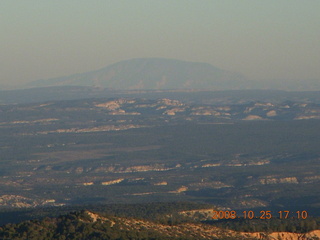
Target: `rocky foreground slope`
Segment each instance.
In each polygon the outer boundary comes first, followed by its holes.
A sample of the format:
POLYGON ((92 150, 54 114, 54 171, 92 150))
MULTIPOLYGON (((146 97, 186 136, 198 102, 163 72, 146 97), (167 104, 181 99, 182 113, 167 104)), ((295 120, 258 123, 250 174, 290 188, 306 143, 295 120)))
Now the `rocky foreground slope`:
POLYGON ((192 223, 184 223, 175 225, 161 224, 148 221, 129 218, 125 218, 110 216, 104 216, 88 211, 83 211, 80 213, 73 213, 55 218, 46 218, 40 221, 35 220, 13 225, 9 224, 0 228, 0 238, 5 239, 95 239, 185 239, 209 240, 220 239, 275 239, 279 240, 320 239, 320 230, 316 230, 308 233, 297 233, 281 232, 265 233, 261 232, 251 233, 237 232, 214 227, 208 224, 192 223))

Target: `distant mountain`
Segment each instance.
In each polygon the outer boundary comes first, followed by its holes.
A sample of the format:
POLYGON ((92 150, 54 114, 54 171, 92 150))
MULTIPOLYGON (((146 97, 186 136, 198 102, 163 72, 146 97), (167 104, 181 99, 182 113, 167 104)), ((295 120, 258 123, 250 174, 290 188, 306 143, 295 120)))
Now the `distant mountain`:
POLYGON ((155 58, 141 58, 122 61, 108 66, 99 70, 57 78, 44 80, 38 80, 28 84, 28 87, 68 86, 84 86, 99 87, 115 89, 203 89, 217 90, 228 89, 246 89, 246 83, 245 78, 239 74, 220 69, 207 63, 191 62, 171 59, 155 58))

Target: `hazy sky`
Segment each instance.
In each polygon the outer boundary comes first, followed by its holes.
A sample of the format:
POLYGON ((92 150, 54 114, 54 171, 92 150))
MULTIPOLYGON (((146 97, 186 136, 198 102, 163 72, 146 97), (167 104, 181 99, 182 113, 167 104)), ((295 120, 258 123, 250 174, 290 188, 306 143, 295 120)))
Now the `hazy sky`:
POLYGON ((98 69, 115 62, 132 58, 149 57, 161 57, 203 62, 207 62, 221 68, 241 73, 250 78, 259 80, 273 78, 307 79, 312 78, 320 79, 320 0, 314 0, 164 0, 19 0, 0 0, 0 84, 10 84, 25 83, 34 80, 56 77, 98 69))

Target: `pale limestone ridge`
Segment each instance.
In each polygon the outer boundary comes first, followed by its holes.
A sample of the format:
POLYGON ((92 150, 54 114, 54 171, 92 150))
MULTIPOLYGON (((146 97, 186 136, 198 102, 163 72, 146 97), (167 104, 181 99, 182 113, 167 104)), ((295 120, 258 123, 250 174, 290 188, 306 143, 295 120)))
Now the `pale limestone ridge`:
POLYGON ((299 182, 297 178, 295 177, 286 177, 282 178, 271 176, 260 177, 259 182, 261 184, 283 184, 287 183, 292 184, 298 184, 299 182))
POLYGON ((136 128, 140 128, 145 126, 140 125, 128 124, 126 125, 117 125, 119 126, 113 125, 108 125, 90 128, 77 128, 63 129, 59 129, 51 131, 46 131, 38 132, 38 134, 42 134, 59 133, 82 133, 99 132, 114 131, 118 131, 136 128))
POLYGON ((121 179, 117 179, 109 181, 105 181, 100 184, 104 185, 112 185, 120 183, 124 181, 126 179, 122 178, 119 178, 121 179))
POLYGON ((56 200, 54 199, 39 199, 35 200, 24 196, 18 195, 1 195, 0 198, 0 208, 3 207, 7 207, 26 208, 32 208, 40 206, 62 206, 65 204, 56 203, 56 200))

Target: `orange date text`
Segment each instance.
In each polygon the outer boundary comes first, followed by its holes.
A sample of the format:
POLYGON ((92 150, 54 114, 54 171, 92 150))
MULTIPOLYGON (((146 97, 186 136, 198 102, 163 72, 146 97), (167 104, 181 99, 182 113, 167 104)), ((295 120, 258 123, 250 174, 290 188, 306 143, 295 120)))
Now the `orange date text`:
POLYGON ((218 220, 219 219, 237 219, 241 218, 246 219, 269 219, 273 218, 286 219, 292 218, 292 219, 296 218, 297 219, 306 219, 308 216, 308 212, 304 210, 302 211, 292 211, 284 210, 276 212, 268 211, 269 210, 264 210, 257 212, 251 211, 253 210, 245 211, 238 211, 238 212, 234 210, 214 210, 213 213, 212 219, 218 220))

